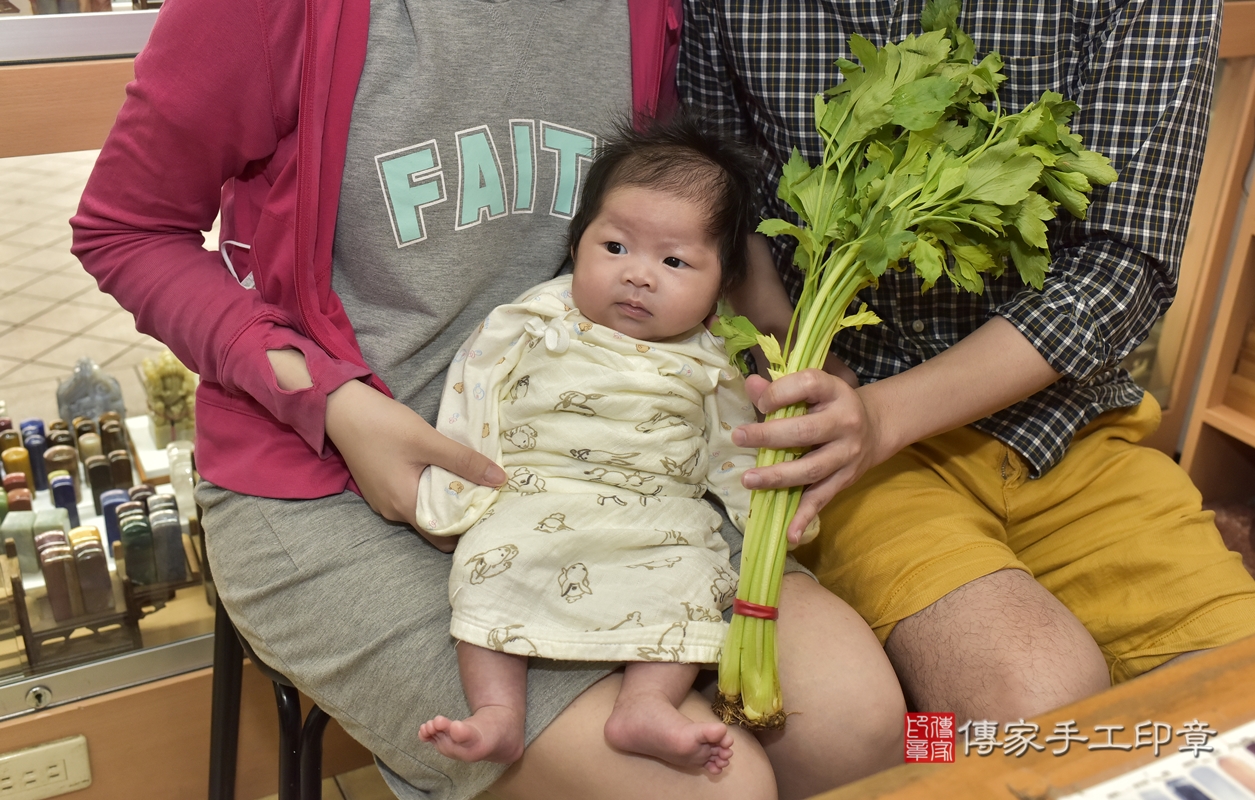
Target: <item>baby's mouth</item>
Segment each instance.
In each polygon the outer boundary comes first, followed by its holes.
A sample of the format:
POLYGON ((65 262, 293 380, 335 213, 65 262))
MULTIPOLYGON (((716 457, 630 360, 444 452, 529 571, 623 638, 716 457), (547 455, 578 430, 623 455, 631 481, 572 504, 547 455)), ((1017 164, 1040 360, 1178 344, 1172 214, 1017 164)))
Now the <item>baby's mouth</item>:
POLYGON ((627 316, 637 319, 643 319, 653 316, 644 306, 628 301, 621 301, 615 305, 627 316))

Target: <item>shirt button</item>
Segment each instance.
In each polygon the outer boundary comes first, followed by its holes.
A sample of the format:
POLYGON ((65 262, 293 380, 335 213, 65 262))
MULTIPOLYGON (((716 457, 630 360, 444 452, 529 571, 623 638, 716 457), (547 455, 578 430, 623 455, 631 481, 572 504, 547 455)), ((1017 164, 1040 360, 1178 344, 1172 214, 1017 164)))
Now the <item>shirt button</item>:
POLYGON ((925 329, 925 323, 921 320, 917 319, 911 323, 911 327, 914 332, 918 333, 922 333, 925 329))

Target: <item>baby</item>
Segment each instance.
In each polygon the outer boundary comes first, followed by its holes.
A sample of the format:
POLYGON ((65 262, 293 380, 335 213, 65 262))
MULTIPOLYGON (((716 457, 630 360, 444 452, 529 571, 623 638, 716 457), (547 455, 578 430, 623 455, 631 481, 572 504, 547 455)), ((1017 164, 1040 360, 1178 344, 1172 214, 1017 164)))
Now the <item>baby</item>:
POLYGON ((451 759, 513 762, 523 753, 527 658, 627 662, 619 695, 604 730, 607 743, 621 750, 718 773, 730 762, 732 737, 722 722, 694 722, 678 710, 702 665, 717 662, 726 629, 721 612, 732 603, 737 584, 717 511, 704 497, 709 491, 743 531, 750 497, 739 481, 757 453, 731 444, 731 430, 754 419, 739 373, 703 324, 721 294, 745 277, 745 242, 753 227, 754 159, 738 146, 683 118, 646 134, 625 131, 603 148, 591 166, 569 237, 574 270, 493 311, 457 354, 447 376, 438 429, 500 462, 510 479, 500 490, 466 484, 436 466, 422 475, 417 514, 419 524, 434 535, 462 535, 453 558, 450 595, 462 683, 472 715, 460 722, 440 716, 421 725, 420 735, 451 759))

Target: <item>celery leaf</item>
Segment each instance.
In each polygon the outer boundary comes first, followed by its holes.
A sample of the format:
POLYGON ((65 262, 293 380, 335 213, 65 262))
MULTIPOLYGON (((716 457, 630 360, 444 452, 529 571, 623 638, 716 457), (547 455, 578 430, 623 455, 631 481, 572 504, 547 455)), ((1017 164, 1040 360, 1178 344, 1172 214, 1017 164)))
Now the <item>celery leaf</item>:
POLYGON ((726 352, 743 374, 748 374, 748 365, 744 358, 744 352, 757 343, 761 335, 751 321, 743 316, 731 316, 723 314, 724 308, 720 308, 720 314, 710 328, 710 334, 723 338, 726 352))
POLYGON ((962 196, 967 199, 1010 205, 1022 200, 1041 176, 1042 164, 1028 155, 1015 156, 1018 144, 1014 138, 987 149, 970 162, 963 189, 962 196))

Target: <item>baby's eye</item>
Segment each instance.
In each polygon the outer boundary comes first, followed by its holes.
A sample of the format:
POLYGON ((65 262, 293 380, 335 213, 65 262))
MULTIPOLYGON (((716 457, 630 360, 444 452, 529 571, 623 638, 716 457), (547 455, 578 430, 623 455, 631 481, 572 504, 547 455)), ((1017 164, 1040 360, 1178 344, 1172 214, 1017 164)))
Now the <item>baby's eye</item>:
POLYGON ((673 268, 678 268, 685 266, 685 262, 676 257, 666 257, 662 262, 666 265, 673 268))
POLYGON ((625 254, 626 249, 621 243, 611 241, 605 244, 607 251, 615 255, 625 254))

